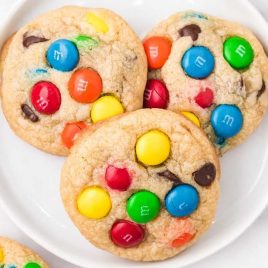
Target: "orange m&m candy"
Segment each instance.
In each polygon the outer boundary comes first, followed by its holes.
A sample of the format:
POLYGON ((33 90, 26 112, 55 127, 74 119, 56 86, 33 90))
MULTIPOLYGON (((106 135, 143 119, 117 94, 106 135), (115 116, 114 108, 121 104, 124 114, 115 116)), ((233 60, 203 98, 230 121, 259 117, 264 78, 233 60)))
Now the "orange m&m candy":
POLYGON ((192 240, 192 239, 194 235, 193 235, 189 233, 185 233, 183 234, 179 237, 176 239, 172 241, 172 247, 177 248, 184 245, 192 240))
POLYGON ((64 129, 61 134, 61 138, 63 143, 67 148, 71 148, 73 146, 74 142, 82 130, 86 128, 88 126, 83 122, 76 122, 74 123, 68 123, 66 124, 64 129))
POLYGON ((168 38, 164 37, 156 36, 152 36, 154 37, 150 37, 144 41, 144 46, 145 52, 147 56, 148 64, 150 69, 158 69, 162 67, 165 63, 167 60, 169 56, 171 51, 172 43, 168 38))
POLYGON ((102 80, 99 74, 94 70, 92 69, 83 68, 76 70, 72 75, 68 84, 69 93, 74 100, 81 103, 91 103, 98 99, 102 91, 102 80))

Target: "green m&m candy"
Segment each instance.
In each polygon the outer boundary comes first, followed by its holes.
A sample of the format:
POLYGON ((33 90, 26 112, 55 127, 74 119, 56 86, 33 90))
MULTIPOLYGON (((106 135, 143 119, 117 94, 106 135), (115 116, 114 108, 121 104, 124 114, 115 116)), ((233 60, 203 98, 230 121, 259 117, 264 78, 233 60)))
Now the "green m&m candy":
POLYGON ((129 199, 127 203, 127 212, 130 218, 135 222, 144 224, 154 219, 158 216, 160 210, 161 204, 159 198, 153 193, 149 191, 143 190, 132 195, 129 199))
POLYGON ((34 262, 30 262, 28 263, 23 267, 26 268, 42 268, 40 265, 34 262))
POLYGON ((224 43, 223 51, 224 57, 229 64, 235 69, 243 69, 249 66, 252 62, 254 58, 254 52, 251 45, 250 44, 247 40, 241 37, 235 36, 228 38, 224 43))

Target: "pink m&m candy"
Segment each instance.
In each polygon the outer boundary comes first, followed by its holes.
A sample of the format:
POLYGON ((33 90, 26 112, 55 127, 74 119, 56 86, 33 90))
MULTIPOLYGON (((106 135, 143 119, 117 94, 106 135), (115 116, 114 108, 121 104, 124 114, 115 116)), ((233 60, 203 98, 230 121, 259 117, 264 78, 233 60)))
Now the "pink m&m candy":
POLYGON ((169 98, 169 94, 167 89, 165 85, 162 81, 154 79, 148 81, 146 88, 144 92, 144 108, 157 108, 166 109, 168 104, 169 98))
POLYGON ((201 90, 195 98, 195 102, 201 107, 203 108, 207 108, 211 106, 213 102, 214 96, 213 91, 209 88, 205 88, 205 90, 201 90))
POLYGON ((31 101, 36 111, 40 112, 40 113, 49 115, 54 113, 59 110, 61 103, 61 94, 59 90, 53 83, 46 81, 42 81, 35 84, 32 89, 31 96, 31 101))
POLYGON ((115 245, 125 248, 128 248, 133 247, 138 245, 143 241, 144 237, 144 230, 142 226, 127 220, 119 220, 113 224, 111 231, 111 238, 115 245))
POLYGON ((121 191, 126 191, 129 187, 131 183, 132 180, 130 175, 126 168, 118 168, 111 165, 109 165, 106 170, 105 177, 107 184, 110 188, 121 191))

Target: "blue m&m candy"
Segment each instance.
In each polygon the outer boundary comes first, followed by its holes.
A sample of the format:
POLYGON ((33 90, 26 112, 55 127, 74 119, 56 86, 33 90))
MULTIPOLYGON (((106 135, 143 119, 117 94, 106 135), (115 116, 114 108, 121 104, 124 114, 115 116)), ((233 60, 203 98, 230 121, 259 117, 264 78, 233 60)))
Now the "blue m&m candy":
POLYGON ((211 118, 210 117, 211 124, 217 136, 224 138, 229 138, 235 136, 241 129, 243 125, 243 116, 240 110, 236 105, 223 104, 218 106, 212 111, 211 118))
POLYGON ((215 65, 215 60, 213 55, 210 50, 206 47, 202 46, 194 46, 187 50, 183 56, 181 63, 182 67, 187 75, 190 77, 197 79, 202 79, 207 77, 213 72, 215 65))
POLYGON ((192 213, 197 209, 199 202, 199 196, 197 190, 192 186, 187 184, 183 184, 173 188, 167 195, 165 199, 165 205, 167 210, 172 216, 177 217, 184 217, 192 213))
POLYGON ((79 52, 75 44, 72 42, 68 40, 64 39, 59 39, 51 44, 48 49, 47 52, 47 60, 50 66, 55 69, 64 72, 72 71, 77 65, 79 61, 79 52))

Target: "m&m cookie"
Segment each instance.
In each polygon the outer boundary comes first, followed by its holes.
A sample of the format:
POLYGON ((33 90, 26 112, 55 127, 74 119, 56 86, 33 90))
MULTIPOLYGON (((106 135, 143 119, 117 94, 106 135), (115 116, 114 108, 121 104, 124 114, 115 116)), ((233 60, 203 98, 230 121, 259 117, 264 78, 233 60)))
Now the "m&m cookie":
POLYGON ((182 115, 162 109, 145 109, 132 112, 111 120, 91 131, 85 131, 83 135, 75 145, 64 166, 61 179, 61 195, 66 210, 74 223, 80 231, 91 243, 100 248, 121 257, 138 261, 153 261, 162 260, 176 255, 197 241, 202 234, 208 229, 214 219, 219 193, 219 183, 220 169, 217 155, 215 149, 211 144, 202 130, 193 124, 182 115))
POLYGON ((160 108, 182 113, 189 119, 204 129, 210 139, 218 149, 219 153, 223 153, 241 143, 256 129, 264 115, 268 105, 268 92, 265 88, 268 84, 268 60, 263 48, 259 41, 249 30, 238 24, 207 15, 192 11, 186 11, 172 16, 155 27, 146 37, 143 42, 147 57, 149 70, 148 81, 144 95, 143 107, 148 108, 160 108))
POLYGON ((111 11, 103 9, 92 9, 75 6, 68 6, 49 12, 37 18, 22 28, 7 42, 2 51, 0 59, 1 87, 4 114, 11 127, 17 135, 27 142, 47 152, 60 155, 67 155, 70 149, 82 131, 93 124, 97 123, 117 115, 142 108, 143 102, 143 93, 146 82, 147 70, 146 56, 141 42, 138 37, 126 22, 116 14, 111 11))
POLYGON ((7 238, 1 237, 0 238, 0 267, 3 268, 48 268, 48 265, 41 259, 42 258, 28 248, 14 241, 7 238))

